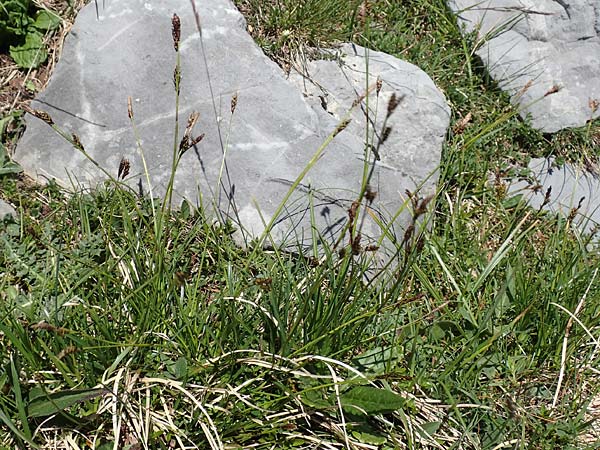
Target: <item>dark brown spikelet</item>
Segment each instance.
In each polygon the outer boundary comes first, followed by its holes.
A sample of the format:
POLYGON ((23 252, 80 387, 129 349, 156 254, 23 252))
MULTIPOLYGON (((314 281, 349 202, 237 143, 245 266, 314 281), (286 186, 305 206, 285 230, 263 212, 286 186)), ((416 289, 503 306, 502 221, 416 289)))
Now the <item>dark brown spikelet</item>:
POLYGON ((420 217, 422 215, 427 212, 427 208, 429 204, 433 199, 435 195, 430 195, 418 201, 418 206, 414 212, 414 216, 416 217, 420 217))
POLYGON ((350 223, 353 224, 356 218, 358 209, 360 204, 358 201, 354 201, 351 206, 348 210, 348 214, 350 223))
POLYGON ((544 199, 540 207, 540 209, 547 205, 549 203, 551 198, 552 186, 549 186, 545 193, 544 199))
POLYGON ((403 238, 403 245, 407 246, 409 242, 414 234, 415 228, 414 224, 410 224, 406 229, 403 238))
POLYGON ((178 14, 173 14, 172 19, 172 34, 175 52, 179 50, 179 46, 181 33, 181 25, 180 18, 176 15, 178 14))
POLYGON ((350 119, 346 119, 340 123, 336 128, 333 135, 334 137, 336 136, 345 129, 347 128, 351 121, 350 119))
POLYGON ((382 79, 379 77, 378 76, 376 83, 376 92, 378 96, 382 88, 382 79))
POLYGON ((600 105, 600 101, 597 99, 591 99, 590 97, 588 104, 593 114, 594 113, 598 110, 598 109, 600 105))
POLYGON ((380 247, 376 245, 367 245, 369 246, 365 247, 365 252, 373 252, 378 251, 380 247))
POLYGON ((129 96, 127 102, 128 115, 129 119, 133 119, 133 111, 132 100, 131 96, 129 96))
POLYGON ((205 133, 202 133, 202 134, 193 139, 190 143, 190 147, 192 147, 202 141, 205 136, 205 133))
POLYGON ((49 125, 51 126, 55 124, 51 117, 47 112, 30 108, 30 107, 25 106, 21 107, 27 112, 32 115, 43 121, 49 125))
POLYGON ((266 290, 270 290, 272 283, 272 278, 268 277, 270 278, 256 278, 254 281, 255 285, 259 286, 261 289, 266 290))
POLYGON ((362 236, 360 233, 356 233, 358 234, 352 239, 351 240, 351 247, 352 253, 355 257, 356 256, 360 254, 362 249, 360 242, 361 242, 362 236))
POLYGON ((392 93, 392 96, 391 96, 387 106, 387 116, 385 117, 389 118, 391 116, 398 106, 403 97, 399 98, 397 97, 395 93, 392 93))
POLYGON ((179 146, 180 154, 182 154, 190 148, 195 145, 203 139, 204 135, 203 134, 193 139, 191 138, 193 129, 197 122, 199 118, 199 112, 193 111, 190 115, 188 119, 187 125, 182 139, 179 146))
POLYGON ((580 198, 579 202, 577 207, 571 209, 569 215, 567 219, 568 222, 572 222, 575 218, 577 214, 580 210, 582 206, 584 199, 585 201, 585 196, 580 198))
POLYGON ((391 133, 392 129, 393 128, 388 126, 384 128, 384 129, 380 139, 380 145, 385 143, 389 137, 391 133))
POLYGON ((68 330, 66 328, 58 327, 55 326, 49 323, 44 321, 41 321, 36 324, 31 325, 31 329, 36 330, 44 330, 50 332, 55 333, 61 336, 67 334, 68 330))
POLYGON ((84 150, 83 144, 81 142, 80 138, 74 133, 72 133, 72 138, 73 144, 76 148, 80 150, 84 150))
POLYGON ((365 197, 369 204, 372 204, 375 199, 377 195, 377 191, 373 190, 371 186, 369 185, 367 185, 365 196, 365 197))
POLYGON ((231 113, 233 114, 235 111, 237 105, 238 99, 238 95, 239 94, 235 93, 232 98, 231 101, 231 113))
POLYGON ((128 176, 128 175, 130 171, 130 163, 128 159, 124 157, 122 157, 120 161, 118 172, 118 179, 123 179, 128 176))

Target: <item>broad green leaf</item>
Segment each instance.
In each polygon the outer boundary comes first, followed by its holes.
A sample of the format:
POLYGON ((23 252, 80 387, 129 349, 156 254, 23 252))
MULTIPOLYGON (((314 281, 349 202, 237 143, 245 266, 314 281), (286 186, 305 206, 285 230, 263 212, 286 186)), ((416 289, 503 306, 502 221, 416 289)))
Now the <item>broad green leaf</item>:
POLYGON ((17 65, 22 68, 35 68, 47 60, 48 54, 43 42, 43 36, 38 32, 34 31, 28 33, 24 44, 16 46, 10 46, 9 53, 17 65))
POLYGON ((351 412, 362 411, 368 414, 375 414, 392 412, 399 409, 402 409, 406 402, 404 398, 397 394, 386 389, 382 389, 369 386, 357 386, 339 396, 344 409, 348 408, 351 412))
POLYGON ((31 418, 48 416, 62 411, 78 403, 100 396, 105 392, 104 389, 95 388, 97 389, 68 390, 54 393, 43 397, 39 397, 30 404, 28 411, 28 416, 31 418))
POLYGON ((321 389, 312 389, 310 388, 300 393, 300 398, 303 403, 310 407, 318 409, 330 409, 335 407, 335 402, 330 399, 324 399, 321 393, 321 389))
POLYGON ((367 432, 351 431, 352 436, 360 442, 365 444, 376 445, 384 445, 387 440, 386 436, 381 435, 377 435, 367 432))
POLYGON ((9 123, 13 120, 13 116, 11 115, 7 115, 7 116, 0 118, 0 138, 5 133, 9 123))
POLYGON ((18 173, 22 172, 23 169, 16 163, 10 160, 8 153, 5 147, 0 142, 0 176, 2 175, 18 173))
POLYGON ((443 328, 436 324, 433 324, 429 331, 429 335, 433 342, 438 342, 445 338, 445 332, 443 328))
POLYGON ((418 426, 417 430, 421 436, 425 438, 428 437, 433 437, 440 427, 442 423, 443 422, 435 421, 433 422, 429 422, 425 423, 419 427, 418 426))
POLYGON ((35 85, 31 80, 27 80, 25 83, 25 87, 29 90, 36 93, 37 89, 35 85))
POLYGON ((395 367, 399 352, 396 347, 376 347, 356 357, 353 362, 365 372, 377 374, 383 374, 390 367, 395 367))
POLYGON ((168 369, 169 373, 176 379, 178 380, 182 379, 187 376, 188 372, 188 367, 186 358, 181 357, 174 362, 168 365, 168 369))
POLYGON ((61 21, 59 16, 52 12, 48 10, 40 10, 36 15, 34 23, 32 25, 36 28, 40 30, 46 31, 55 29, 59 26, 61 21))
POLYGON ((502 204, 505 209, 511 209, 516 207, 521 203, 523 199, 523 195, 522 194, 519 194, 512 196, 504 200, 503 200, 502 204))
POLYGON ((13 162, 9 162, 0 166, 0 177, 1 175, 14 174, 21 173, 23 170, 19 165, 13 162))
POLYGON ((31 0, 5 0, 0 2, 0 43, 11 42, 15 37, 25 35, 27 32, 27 28, 32 20, 28 15, 28 11, 31 5, 31 0))

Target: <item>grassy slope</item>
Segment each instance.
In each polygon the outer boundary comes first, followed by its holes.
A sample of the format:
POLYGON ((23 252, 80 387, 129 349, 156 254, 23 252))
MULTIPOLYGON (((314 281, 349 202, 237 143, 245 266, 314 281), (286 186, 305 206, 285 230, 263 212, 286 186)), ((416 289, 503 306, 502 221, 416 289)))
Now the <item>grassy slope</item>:
POLYGON ((109 184, 105 191, 66 198, 58 187, 25 187, 17 177, 0 178, 1 194, 20 206, 20 223, 5 222, 0 231, 0 389, 1 446, 30 446, 54 441, 64 446, 120 447, 147 442, 150 448, 190 445, 218 448, 220 441, 234 448, 341 448, 348 446, 475 448, 565 448, 583 446, 576 437, 583 431, 585 401, 596 393, 593 367, 599 365, 594 343, 598 325, 598 253, 571 229, 571 222, 527 209, 521 202, 506 198, 501 178, 489 186, 489 175, 501 175, 529 155, 555 154, 574 159, 591 153, 594 129, 562 132, 548 139, 519 121, 508 101, 488 80, 473 54, 476 43, 472 37, 463 38, 441 0, 361 3, 310 0, 294 10, 291 2, 238 1, 259 43, 283 64, 305 44, 324 45, 332 38, 349 39, 402 57, 425 69, 446 94, 457 122, 471 112, 472 120, 465 129, 449 133, 441 169, 440 190, 431 234, 411 252, 408 267, 382 287, 363 283, 361 258, 329 256, 317 264, 311 259, 255 249, 241 250, 232 244, 229 226, 210 225, 200 214, 161 215, 151 203, 109 184), (577 312, 578 323, 571 323, 565 310, 577 312), (348 405, 359 404, 366 414, 348 405))

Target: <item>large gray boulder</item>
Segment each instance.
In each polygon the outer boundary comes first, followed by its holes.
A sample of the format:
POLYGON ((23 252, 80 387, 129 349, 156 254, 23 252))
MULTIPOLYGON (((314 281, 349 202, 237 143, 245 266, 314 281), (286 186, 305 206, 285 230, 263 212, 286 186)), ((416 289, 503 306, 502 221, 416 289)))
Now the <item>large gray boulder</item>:
MULTIPOLYGON (((184 153, 175 178, 175 200, 187 199, 237 223, 245 240, 260 236, 266 223, 274 220, 273 244, 310 245, 314 233, 330 242, 337 239, 364 177, 365 119, 363 115, 336 136, 304 178, 279 217, 275 217, 278 205, 328 135, 336 129, 350 100, 366 93, 366 85, 347 84, 329 88, 331 104, 339 104, 340 110, 331 115, 320 107, 314 108, 276 64, 269 60, 246 32, 244 19, 229 0, 198 1, 203 40, 195 30, 194 19, 188 0, 167 0, 151 3, 140 0, 112 0, 97 18, 93 3, 81 10, 46 90, 31 105, 50 114, 56 125, 78 136, 85 149, 99 165, 116 176, 122 157, 128 158, 131 166, 128 182, 149 192, 141 156, 128 115, 127 98, 131 95, 134 114, 154 196, 164 193, 171 169, 174 141, 175 101, 173 75, 176 59, 171 36, 171 19, 173 12, 181 16, 181 56, 182 72, 179 137, 183 134, 189 114, 196 110, 201 114, 193 136, 205 132, 205 139, 184 153), (237 95, 237 105, 232 115, 231 100, 237 95)), ((379 127, 392 91, 402 100, 393 116, 392 131, 371 178, 371 186, 379 192, 363 225, 363 245, 375 242, 387 233, 388 240, 402 239, 403 228, 412 220, 405 189, 425 195, 433 193, 442 145, 450 114, 443 96, 420 69, 385 55, 371 53, 371 58, 381 66, 369 77, 374 84, 378 74, 382 80, 379 100, 373 88, 369 96, 371 106, 380 101, 377 123, 379 127), (398 218, 393 215, 403 209, 398 218)), ((26 131, 14 155, 25 171, 39 179, 54 178, 68 187, 73 182, 92 187, 107 177, 40 119, 28 115, 26 131)), ((343 54, 338 60, 344 71, 364 73, 365 59, 362 48, 345 63, 343 54)), ((363 98, 356 110, 364 108, 368 99, 363 98)))
POLYGON ((593 0, 448 0, 450 7, 457 13, 461 23, 465 25, 467 31, 476 31, 482 44, 477 51, 493 78, 512 96, 512 100, 519 105, 523 118, 530 113, 532 126, 546 132, 554 132, 562 128, 583 126, 589 119, 600 117, 600 1, 593 0))

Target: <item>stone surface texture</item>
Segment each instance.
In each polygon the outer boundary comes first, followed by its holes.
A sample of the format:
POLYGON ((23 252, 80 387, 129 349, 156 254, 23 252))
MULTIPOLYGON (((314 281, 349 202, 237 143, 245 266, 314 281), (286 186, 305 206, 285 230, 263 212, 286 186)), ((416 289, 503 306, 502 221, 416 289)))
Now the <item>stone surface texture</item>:
POLYGON ((531 115, 531 122, 534 127, 545 132, 554 132, 563 128, 583 126, 590 118, 600 117, 600 106, 594 110, 592 101, 600 101, 600 1, 594 0, 448 0, 449 5, 457 14, 467 31, 476 31, 482 44, 476 52, 483 60, 492 76, 502 88, 509 92, 513 101, 519 104, 522 116, 531 115), (558 87, 558 92, 544 96, 558 87))
POLYGON ((578 208, 574 223, 581 232, 590 232, 600 226, 600 178, 588 172, 567 164, 557 168, 552 158, 533 158, 528 165, 534 180, 521 180, 512 182, 509 187, 509 193, 514 194, 522 194, 531 207, 538 209, 543 206, 545 210, 557 213, 564 217, 568 217, 574 208, 578 208), (544 200, 548 189, 551 189, 548 203, 544 205, 544 200))
POLYGON ((16 210, 10 205, 4 201, 0 199, 0 220, 4 219, 7 216, 15 217, 16 215, 16 210))
MULTIPOLYGON (((131 95, 139 143, 145 156, 154 196, 163 194, 170 175, 174 141, 175 99, 172 77, 176 61, 171 35, 171 16, 176 12, 182 20, 181 49, 182 79, 179 122, 179 139, 192 110, 201 113, 193 135, 205 133, 205 139, 184 154, 176 174, 175 191, 177 201, 185 198, 241 225, 245 239, 259 236, 289 188, 354 100, 366 90, 364 49, 344 47, 337 61, 317 62, 310 66, 308 76, 320 81, 326 91, 327 111, 315 102, 313 83, 294 75, 290 82, 280 68, 264 55, 245 30, 245 20, 229 0, 198 2, 202 28, 202 41, 196 31, 189 0, 165 0, 157 3, 138 0, 110 0, 97 18, 93 2, 81 10, 46 90, 31 105, 47 112, 64 131, 77 134, 88 153, 103 167, 116 176, 122 156, 131 162, 130 185, 148 192, 141 156, 127 110, 127 98, 131 95), (231 99, 237 94, 236 112, 231 113, 231 99), (296 87, 301 83, 309 87, 304 94, 296 87)), ((393 127, 388 142, 380 149, 381 159, 376 165, 370 185, 379 193, 365 222, 363 233, 376 241, 383 234, 375 219, 387 221, 407 202, 405 191, 421 189, 422 196, 434 190, 441 149, 450 115, 445 99, 426 74, 415 67, 386 55, 371 52, 369 84, 382 77, 382 89, 378 99, 373 89, 369 97, 370 107, 379 110, 369 117, 380 127, 388 99, 394 91, 403 100, 389 122, 393 127)), ((360 188, 364 170, 365 118, 358 111, 367 108, 364 98, 349 128, 337 135, 294 193, 272 233, 276 244, 310 243, 313 227, 326 240, 335 239, 348 216, 347 211, 360 188)), ((64 185, 94 186, 106 178, 97 168, 41 120, 28 115, 26 131, 14 156, 24 169, 38 179, 54 178, 64 185)), ((411 217, 407 209, 394 223, 393 233, 398 237, 411 217)))

